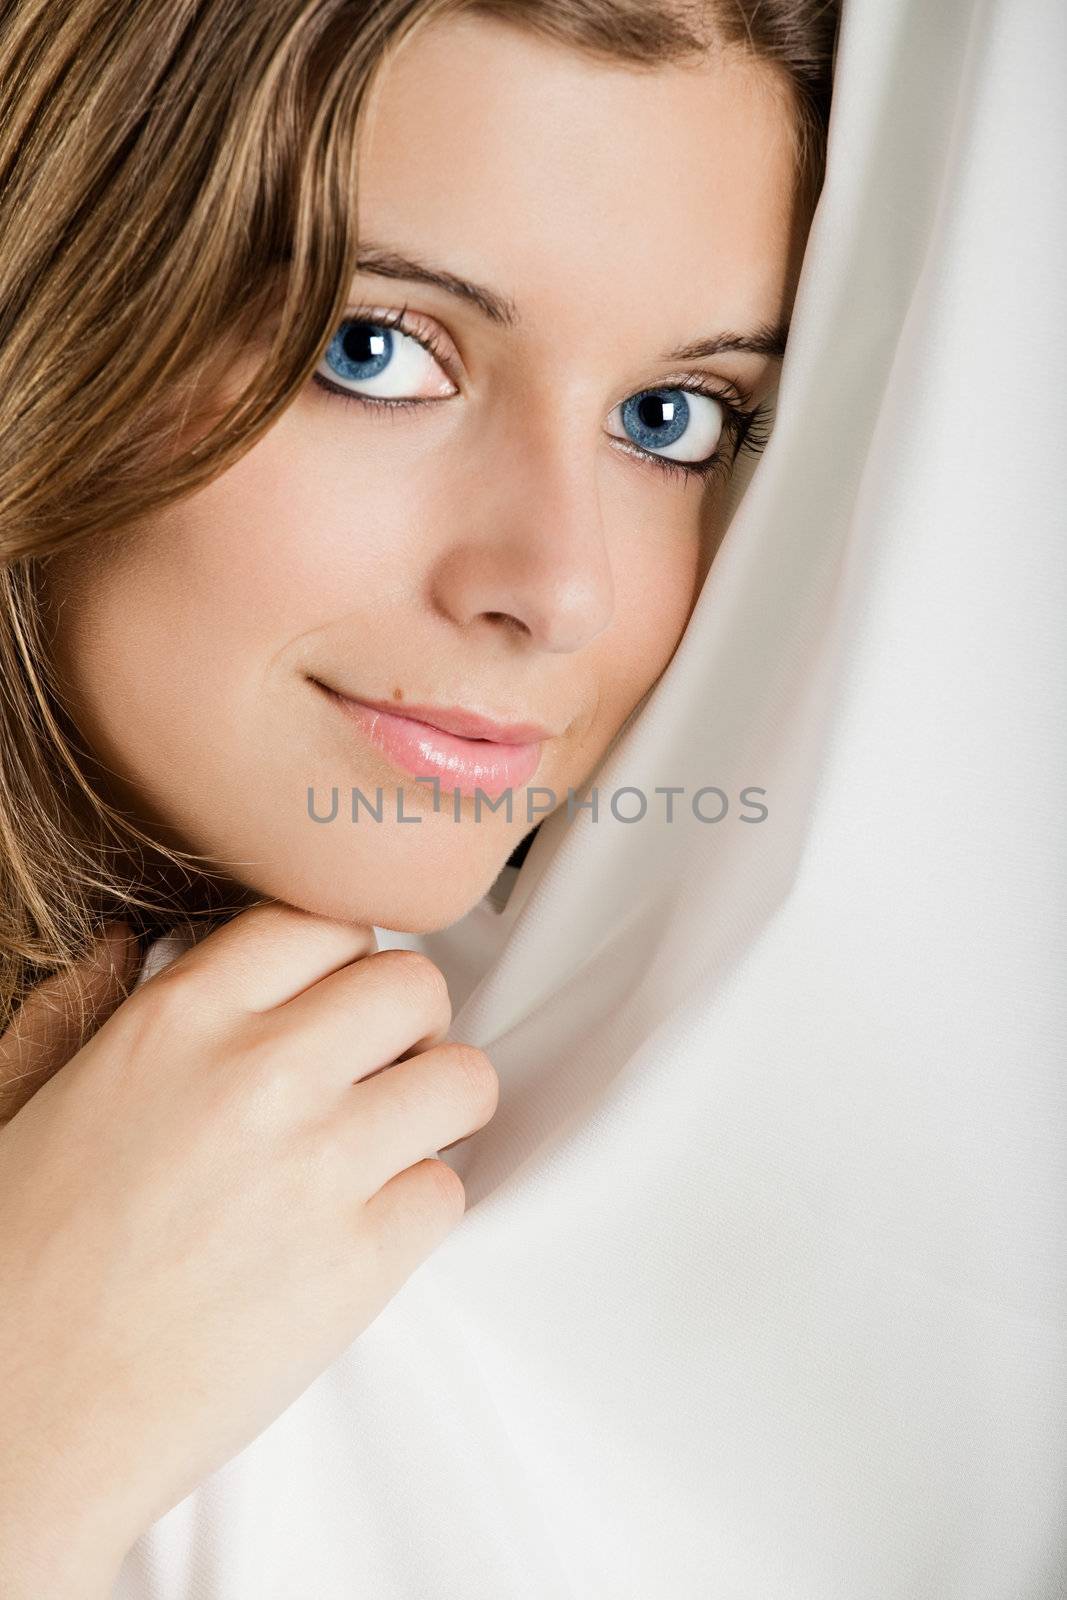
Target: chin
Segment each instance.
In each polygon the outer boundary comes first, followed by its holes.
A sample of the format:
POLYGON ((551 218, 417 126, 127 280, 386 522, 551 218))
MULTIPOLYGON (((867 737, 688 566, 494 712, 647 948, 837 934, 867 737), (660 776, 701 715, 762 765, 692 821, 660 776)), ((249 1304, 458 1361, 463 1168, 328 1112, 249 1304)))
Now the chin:
POLYGON ((430 853, 423 849, 391 847, 386 835, 379 850, 361 848, 338 860, 304 850, 302 858, 296 851, 280 854, 278 861, 251 872, 247 866, 234 876, 258 895, 267 896, 319 916, 406 933, 425 934, 436 932, 460 920, 484 897, 504 865, 515 841, 501 847, 499 858, 458 859, 442 848, 430 853))

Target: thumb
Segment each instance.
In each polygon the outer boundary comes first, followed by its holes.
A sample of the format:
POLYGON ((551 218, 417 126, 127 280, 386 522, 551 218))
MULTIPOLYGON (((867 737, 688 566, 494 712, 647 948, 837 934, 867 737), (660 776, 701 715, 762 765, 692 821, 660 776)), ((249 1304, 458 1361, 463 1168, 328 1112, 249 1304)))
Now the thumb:
POLYGON ((24 999, 8 1029, 0 1037, 0 1126, 11 1120, 39 1089, 76 1054, 125 997, 125 984, 138 957, 138 944, 128 924, 122 921, 108 921, 89 952, 71 967, 44 981, 24 999))

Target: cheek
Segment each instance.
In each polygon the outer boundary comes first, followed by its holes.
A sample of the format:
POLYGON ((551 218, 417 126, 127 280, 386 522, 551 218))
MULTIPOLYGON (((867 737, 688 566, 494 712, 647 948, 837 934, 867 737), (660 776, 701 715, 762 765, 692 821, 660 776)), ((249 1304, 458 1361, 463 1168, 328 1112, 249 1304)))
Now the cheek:
POLYGON ((198 616, 224 617, 235 656, 244 657, 249 639, 280 645, 352 609, 351 596, 364 596, 382 584, 383 562, 397 550, 397 529, 404 524, 403 480, 385 472, 360 472, 356 489, 352 469, 340 470, 336 452, 325 452, 310 431, 292 413, 230 470, 180 509, 169 559, 159 538, 153 562, 181 566, 189 573, 198 616))
MULTIPOLYGON (((642 694, 668 664, 684 632, 722 534, 725 498, 717 484, 695 485, 673 504, 658 508, 654 516, 656 532, 634 543, 628 556, 626 541, 619 541, 623 552, 618 565, 617 624, 626 643, 625 656, 642 694)), ((637 527, 651 519, 647 508, 637 527)))
POLYGON ((316 447, 315 430, 288 416, 220 478, 132 530, 108 567, 94 572, 73 559, 55 569, 55 592, 63 601, 53 643, 57 666, 82 734, 104 760, 153 789, 162 773, 189 770, 191 757, 214 763, 237 758, 246 738, 262 752, 279 708, 273 698, 300 640, 354 609, 385 604, 396 573, 399 531, 417 522, 396 472, 362 473, 356 501, 351 472, 338 474, 336 452, 316 447))
POLYGON ((405 476, 389 469, 359 473, 339 469, 337 449, 324 450, 313 428, 292 412, 230 469, 194 496, 162 511, 132 537, 126 558, 103 578, 91 603, 96 612, 95 636, 107 635, 109 665, 122 671, 151 657, 170 656, 175 703, 182 703, 198 682, 211 685, 211 701, 217 706, 232 692, 260 690, 276 659, 306 634, 327 628, 335 621, 388 602, 404 558, 402 535, 421 520, 405 494, 405 476))
POLYGON ((616 604, 612 626, 597 640, 600 689, 597 717, 601 741, 609 739, 668 666, 685 631, 713 554, 717 529, 715 505, 709 497, 696 530, 692 515, 666 527, 656 536, 624 550, 616 564, 616 604))

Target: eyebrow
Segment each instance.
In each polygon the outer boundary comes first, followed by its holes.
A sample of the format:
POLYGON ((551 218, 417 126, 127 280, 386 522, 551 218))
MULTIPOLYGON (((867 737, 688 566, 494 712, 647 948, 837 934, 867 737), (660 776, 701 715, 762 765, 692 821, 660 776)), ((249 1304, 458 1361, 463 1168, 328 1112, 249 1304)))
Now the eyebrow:
POLYGON ((373 245, 364 245, 359 250, 356 265, 358 271, 384 277, 425 283, 472 303, 490 320, 502 326, 513 327, 520 321, 514 301, 492 290, 457 276, 445 270, 402 255, 390 249, 373 245))
MULTIPOLYGON (((514 301, 492 289, 458 276, 444 269, 402 254, 388 247, 367 243, 360 247, 356 262, 357 272, 405 281, 420 282, 440 289, 475 306, 487 319, 500 326, 514 328, 521 319, 514 301)), ((661 359, 666 362, 698 359, 730 352, 753 353, 780 360, 785 354, 788 323, 762 325, 749 333, 724 332, 697 339, 663 354, 661 359)))

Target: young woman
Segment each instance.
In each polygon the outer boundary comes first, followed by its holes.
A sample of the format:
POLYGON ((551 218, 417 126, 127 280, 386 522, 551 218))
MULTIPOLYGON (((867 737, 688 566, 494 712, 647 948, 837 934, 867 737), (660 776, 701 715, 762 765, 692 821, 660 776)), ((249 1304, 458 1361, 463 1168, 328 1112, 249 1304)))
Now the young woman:
MULTIPOLYGON (((0 997, 6 1122, 0 1134, 0 1271, 5 1443, 0 1455, 0 1565, 8 1598, 108 1595, 139 1536, 265 1429, 360 1335, 464 1213, 464 1184, 436 1154, 485 1126, 498 1107, 498 1076, 483 1050, 453 1039, 446 978, 418 949, 376 949, 375 927, 416 935, 458 924, 512 871, 539 816, 585 788, 676 652, 726 525, 732 472, 763 441, 823 160, 836 17, 824 0, 674 6, 613 0, 344 4, 334 0, 217 0, 152 8, 132 0, 17 0, 0 14, 0 497, 3 549, 0 997), (174 929, 192 949, 144 981, 144 947, 174 929), (346 817, 354 790, 379 807, 346 817)), ((366 1593, 335 1519, 308 1595, 366 1593)), ((179 1570, 140 1568, 132 1552, 122 1594, 186 1594, 179 1570)), ((295 1594, 256 1577, 248 1596, 295 1594)))

